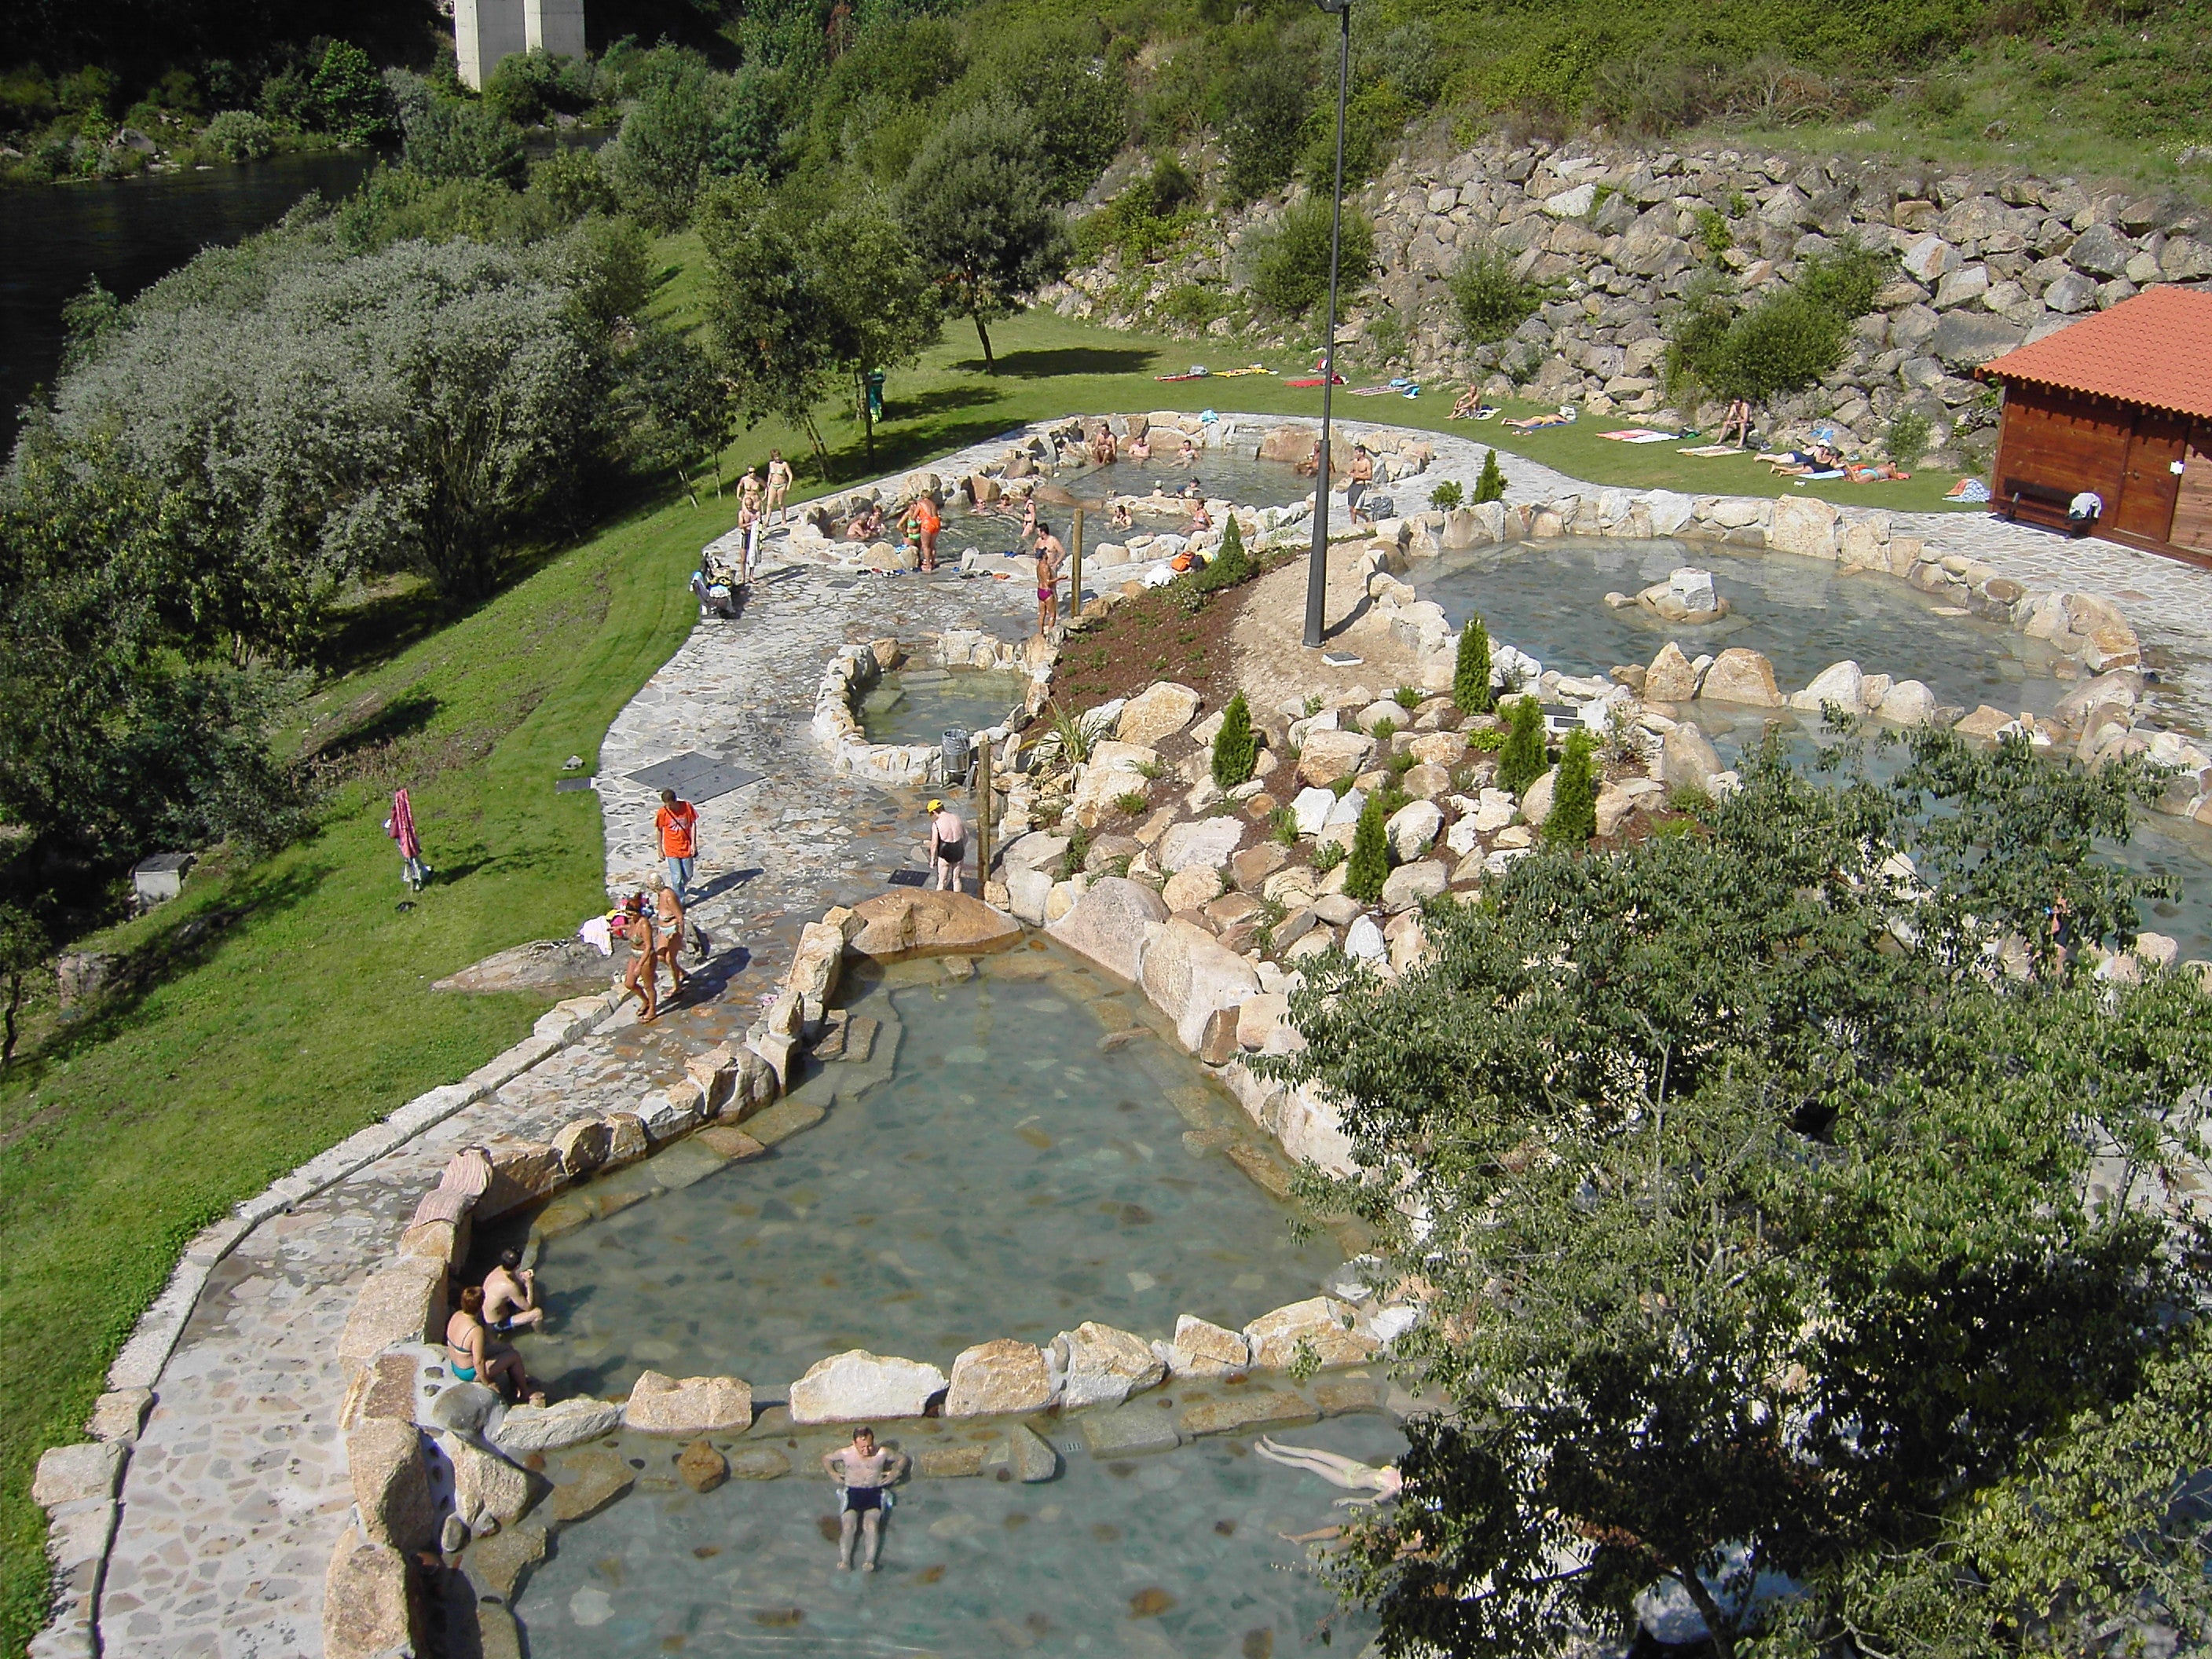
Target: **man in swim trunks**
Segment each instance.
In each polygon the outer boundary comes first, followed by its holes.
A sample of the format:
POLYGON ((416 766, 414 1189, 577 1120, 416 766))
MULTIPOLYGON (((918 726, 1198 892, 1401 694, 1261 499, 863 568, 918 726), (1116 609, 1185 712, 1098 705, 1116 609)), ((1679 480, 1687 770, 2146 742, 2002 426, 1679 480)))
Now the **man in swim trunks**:
POLYGON ((935 890, 962 891, 962 876, 965 850, 965 825, 961 817, 941 799, 931 799, 926 807, 931 817, 928 851, 935 890))
POLYGON ((521 1252, 512 1247, 501 1250, 499 1261, 483 1280, 483 1320, 492 1331, 504 1335, 518 1329, 537 1328, 543 1323, 545 1310, 536 1304, 534 1271, 522 1266, 521 1252))
POLYGON ((864 1426, 855 1429, 851 1444, 824 1454, 823 1466, 840 1488, 839 1570, 850 1571, 856 1530, 865 1533, 862 1571, 874 1572, 880 1547, 880 1522, 886 1505, 884 1488, 903 1474, 908 1461, 904 1454, 878 1448, 872 1428, 864 1426))
POLYGON ((1048 639, 1058 621, 1057 575, 1060 562, 1066 556, 1066 550, 1046 522, 1040 519, 1036 525, 1036 570, 1039 634, 1048 639))

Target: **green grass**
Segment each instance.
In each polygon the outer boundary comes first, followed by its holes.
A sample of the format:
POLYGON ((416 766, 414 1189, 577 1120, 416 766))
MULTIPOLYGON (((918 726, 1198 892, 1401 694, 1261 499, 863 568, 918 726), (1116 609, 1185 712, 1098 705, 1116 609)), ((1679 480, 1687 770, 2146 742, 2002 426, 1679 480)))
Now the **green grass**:
MULTIPOLYGON (((428 629, 417 597, 401 591, 385 607, 414 629, 365 621, 354 634, 412 642, 321 690, 298 709, 289 733, 348 732, 383 746, 380 781, 339 788, 319 836, 250 869, 202 866, 179 902, 86 944, 142 952, 163 964, 136 997, 42 1042, 0 1082, 0 1653, 15 1654, 44 1616, 43 1516, 27 1501, 28 1474, 45 1446, 74 1438, 112 1356, 191 1233, 295 1165, 426 1089, 461 1076, 526 1033, 542 1005, 525 997, 457 998, 431 993, 430 981, 501 947, 568 930, 601 902, 602 840, 596 795, 552 792, 567 755, 592 758, 610 720, 686 635, 695 611, 682 581, 702 543, 734 521, 734 501, 710 497, 641 512, 559 555, 468 616, 428 629), (380 830, 389 781, 408 781, 439 884, 403 912, 395 851, 380 830), (225 921, 190 945, 178 941, 180 924, 204 916, 225 921)), ((1249 353, 1120 334, 1042 313, 994 328, 1000 373, 985 375, 972 331, 956 325, 917 370, 894 376, 872 468, 862 459, 858 423, 833 410, 821 417, 840 481, 892 471, 1037 419, 1102 410, 1204 406, 1261 414, 1318 412, 1319 395, 1263 378, 1160 386, 1152 377, 1203 359, 1226 368, 1249 353)), ((1631 486, 1778 492, 1762 469, 1601 442, 1589 422, 1516 447, 1582 477, 1631 486)), ((1339 402, 1343 416, 1490 438, 1491 428, 1445 423, 1448 397, 1339 402)), ((696 315, 698 292, 681 238, 662 246, 676 272, 658 301, 673 316, 696 315)), ((726 472, 778 446, 804 464, 807 446, 796 432, 768 424, 739 439, 726 472)), ((1919 479, 1910 485, 1834 492, 1837 500, 1926 505, 1919 479)))

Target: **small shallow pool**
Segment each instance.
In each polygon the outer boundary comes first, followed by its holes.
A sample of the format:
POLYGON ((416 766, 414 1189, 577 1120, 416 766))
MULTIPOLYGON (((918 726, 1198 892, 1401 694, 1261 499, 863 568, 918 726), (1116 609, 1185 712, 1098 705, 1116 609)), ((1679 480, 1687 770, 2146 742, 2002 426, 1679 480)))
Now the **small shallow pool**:
POLYGON ((1773 662, 1778 686, 1788 695, 1839 659, 1856 659, 1865 672, 1927 683, 1941 702, 1970 709, 1984 702, 2010 712, 2048 713, 2068 687, 2053 675, 2063 655, 2005 626, 1960 614, 1887 574, 1843 574, 1833 563, 1784 554, 1745 555, 1683 542, 1569 538, 1507 544, 1448 555, 1413 576, 1419 596, 1439 603, 1455 628, 1480 613, 1491 633, 1566 674, 1604 676, 1614 665, 1646 665, 1669 638, 1691 657, 1736 646, 1762 651, 1773 662), (1711 571, 1732 613, 1701 628, 1666 623, 1638 609, 1615 611, 1604 603, 1608 590, 1633 595, 1684 564, 1711 571))
MULTIPOLYGON (((1085 542, 1091 547, 1145 532, 1181 531, 1189 518, 1186 504, 1164 499, 1135 513, 1133 530, 1116 532, 1111 526, 1103 503, 1115 495, 1145 496, 1156 489, 1162 497, 1176 496, 1195 477, 1205 497, 1251 508, 1286 506, 1309 498, 1313 483, 1286 463, 1259 460, 1239 452, 1201 449, 1199 465, 1188 469, 1161 463, 1160 455, 1144 466, 1124 460, 1112 466, 1068 470, 1039 481, 1044 490, 1039 514, 1066 541, 1073 514, 1069 501, 1055 499, 1059 491, 1086 507, 1085 542)), ((956 553, 971 546, 994 556, 1018 549, 1022 511, 1018 504, 976 511, 949 512, 939 546, 956 553)))
POLYGON ((1294 1239, 1291 1212, 1244 1171, 1281 1183, 1288 1170, 1276 1148, 1180 1049, 1155 1034, 1141 995, 1104 981, 1039 939, 956 981, 939 961, 894 965, 848 995, 854 1026, 874 1025, 868 1058, 823 1065, 791 1097, 829 1115, 757 1160, 694 1172, 688 1143, 564 1197, 540 1229, 585 1223, 541 1238, 537 1273, 550 1296, 550 1330, 524 1345, 532 1374, 552 1380, 555 1394, 622 1395, 647 1366, 675 1375, 733 1374, 772 1399, 821 1358, 857 1346, 948 1366, 963 1347, 998 1336, 1041 1343, 1087 1319, 1164 1338, 1184 1311, 1237 1328, 1270 1309, 1313 1295, 1347 1252, 1327 1231, 1294 1239), (592 1221, 595 1188, 621 1203, 640 1190, 651 1196, 592 1221), (664 1159, 690 1184, 653 1185, 664 1159))
MULTIPOLYGON (((647 1463, 636 1490, 592 1518, 561 1528, 514 1606, 534 1659, 657 1659, 666 1654, 905 1655, 1081 1654, 1111 1659, 1275 1659, 1328 1653, 1354 1659, 1376 1628, 1370 1615, 1341 1608, 1302 1547, 1284 1539, 1340 1522, 1340 1491, 1311 1474, 1270 1464, 1252 1454, 1249 1436, 1212 1437, 1151 1457, 1094 1460, 1070 1426, 1049 1431, 1063 1466, 1055 1480, 1029 1486, 972 1479, 908 1480, 884 1528, 880 1570, 872 1576, 836 1571, 831 1486, 808 1468, 769 1481, 736 1480, 702 1496, 666 1478, 669 1442, 623 1446, 647 1463)), ((1381 1463, 1404 1449, 1394 1420, 1369 1413, 1279 1431, 1277 1438, 1381 1463)), ((820 1437, 766 1441, 796 1460, 818 1450, 820 1437)))
POLYGON ((937 744, 946 730, 957 728, 973 733, 1003 724, 1024 709, 1029 682, 1025 674, 988 669, 906 668, 886 674, 863 698, 858 713, 870 743, 937 744))

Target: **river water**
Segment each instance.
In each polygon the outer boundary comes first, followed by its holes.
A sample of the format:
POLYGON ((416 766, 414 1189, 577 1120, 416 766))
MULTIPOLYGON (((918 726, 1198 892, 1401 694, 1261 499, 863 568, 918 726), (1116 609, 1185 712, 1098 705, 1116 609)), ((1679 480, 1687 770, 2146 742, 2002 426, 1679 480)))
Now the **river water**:
POLYGON ((352 191, 374 159, 371 155, 321 153, 119 181, 21 189, 0 195, 0 242, 7 251, 0 264, 0 451, 13 445, 20 406, 55 376, 64 344, 60 307, 93 276, 126 301, 210 245, 232 244, 276 222, 309 191, 333 199, 352 191))

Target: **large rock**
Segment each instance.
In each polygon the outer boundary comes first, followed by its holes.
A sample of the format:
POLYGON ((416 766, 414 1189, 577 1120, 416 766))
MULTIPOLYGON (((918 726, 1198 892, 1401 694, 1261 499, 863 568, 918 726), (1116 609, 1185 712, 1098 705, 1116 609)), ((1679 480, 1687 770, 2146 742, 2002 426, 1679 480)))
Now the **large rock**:
POLYGON ((1199 908, 1210 903, 1220 896, 1224 890, 1221 877, 1215 869, 1197 865, 1170 876, 1161 890, 1162 901, 1171 914, 1199 908))
POLYGON ((501 1528, 514 1525, 528 1510, 535 1497, 531 1474, 510 1461, 455 1435, 448 1435, 441 1443, 454 1471, 453 1509, 474 1534, 490 1531, 487 1519, 501 1528))
POLYGON ((364 1534, 369 1542, 409 1552, 428 1547, 437 1536, 437 1519, 420 1434, 413 1423, 373 1418, 358 1423, 347 1435, 346 1451, 351 1486, 364 1534))
POLYGON ((124 1449, 119 1443, 94 1441, 49 1449, 39 1458, 31 1491, 33 1504, 50 1510, 62 1505, 112 1498, 115 1493, 123 1467, 124 1449))
POLYGON ((1661 762, 1662 780, 1669 789, 1694 789, 1710 793, 1713 778, 1723 769, 1716 750, 1696 725, 1686 721, 1677 724, 1662 742, 1661 762))
POLYGON ((1402 807, 1388 820, 1384 829, 1393 854, 1400 862, 1409 862, 1422 858, 1434 844, 1443 825, 1443 812, 1429 799, 1417 799, 1402 807))
POLYGON ((1385 909, 1395 913, 1407 908, 1444 892, 1449 885, 1449 872, 1444 863, 1435 860, 1421 860, 1402 865, 1389 872, 1380 899, 1385 909))
POLYGON ((732 1376, 695 1376, 678 1381, 649 1369, 639 1376, 623 1412, 625 1427, 644 1433, 690 1436, 720 1432, 744 1432, 752 1422, 752 1394, 748 1383, 732 1376))
POLYGON ((1300 790, 1291 801, 1290 808, 1297 832, 1303 836, 1318 836, 1329 822, 1338 805, 1338 798, 1331 789, 1310 786, 1300 790))
POLYGON ((392 1659, 392 1655, 421 1652, 416 1642, 419 1623, 409 1560, 398 1549, 364 1539, 359 1531, 349 1526, 341 1534, 328 1565, 323 1596, 322 1652, 325 1659, 392 1659))
POLYGON ((1881 719, 1905 726, 1918 726, 1931 723, 1937 706, 1932 690, 1917 679, 1905 679, 1892 684, 1875 711, 1881 719))
POLYGON ((447 1271, 441 1261, 407 1256, 391 1267, 369 1276, 360 1289, 339 1339, 338 1356, 343 1370, 349 1374, 392 1344, 424 1342, 434 1324, 443 1326, 447 1271))
POLYGON ((1954 369, 1978 367, 2021 345, 2026 335, 2022 328, 1988 313, 1960 308, 1944 313, 1935 332, 1929 348, 1935 356, 1954 369))
POLYGON ((620 1403, 579 1396, 543 1408, 524 1405, 509 1407, 491 1439, 500 1451, 515 1457, 573 1446, 616 1431, 623 1423, 623 1407, 620 1403))
POLYGON ((1162 872, 1174 874, 1196 866, 1218 871, 1224 867, 1243 842, 1243 822, 1234 817, 1218 817, 1177 823, 1168 829, 1153 851, 1153 861, 1162 872))
POLYGON ((1840 705, 1847 713, 1859 713, 1865 679, 1858 662, 1846 659, 1823 670, 1803 690, 1793 695, 1790 700, 1792 708, 1817 714, 1829 702, 1840 705))
POLYGON ((532 941, 501 951, 432 984, 433 990, 471 993, 523 992, 569 995, 605 988, 607 978, 607 960, 590 943, 573 937, 532 941))
POLYGON ((554 1518, 563 1522, 577 1522, 599 1511, 629 1490, 635 1479, 632 1466, 614 1450, 595 1448, 569 1452, 555 1464, 553 1475, 556 1484, 547 1506, 554 1518))
POLYGON ((1011 1339, 999 1339, 968 1347, 954 1361, 944 1407, 945 1417, 960 1417, 1016 1413, 1043 1410, 1053 1398, 1052 1379, 1044 1352, 1034 1345, 1011 1339))
POLYGON ((529 1570, 546 1557, 549 1532, 546 1527, 535 1523, 501 1529, 498 1534, 473 1540, 467 1550, 463 1565, 470 1580, 480 1593, 511 1601, 529 1570))
POLYGON ((1055 878, 1048 870, 1021 866, 1006 870, 1005 878, 1010 911, 1018 920, 1031 927, 1042 927, 1048 920, 1046 912, 1055 878))
POLYGON ((1693 664, 1671 640, 1662 647, 1647 671, 1643 693, 1646 701, 1678 702, 1689 701, 1697 693, 1698 678, 1693 664))
POLYGON ((820 1360, 790 1388, 789 1410, 793 1422, 829 1423, 921 1417, 927 1402, 947 1386, 945 1373, 933 1365, 902 1358, 880 1356, 857 1348, 820 1360))
POLYGON ((1148 787, 1147 773, 1158 768, 1161 761, 1157 750, 1148 746, 1107 740, 1092 745, 1088 759, 1078 769, 1071 802, 1079 823, 1092 828, 1124 793, 1143 793, 1148 787))
POLYGON ((1155 1385, 1165 1376, 1165 1364, 1142 1337, 1108 1326, 1088 1321, 1055 1337, 1052 1345, 1054 1368, 1061 1377, 1060 1402, 1063 1409, 1072 1410, 1091 1406, 1120 1404, 1131 1392, 1155 1385))
POLYGON ((1698 694, 1700 699, 1769 708, 1780 706, 1784 702, 1776 685, 1772 665, 1763 653, 1741 647, 1731 647, 1720 653, 1707 672, 1698 694))
POLYGON ((1322 1366, 1359 1364, 1373 1355, 1376 1345, 1353 1329, 1358 1310, 1351 1304, 1329 1297, 1316 1297, 1277 1309, 1249 1323, 1244 1333, 1250 1347, 1255 1367, 1286 1370, 1298 1359, 1301 1347, 1308 1345, 1322 1366))
POLYGON ((1306 784, 1325 787, 1341 778, 1355 776, 1367 769, 1376 752, 1376 740, 1363 732, 1339 730, 1309 730, 1299 754, 1297 776, 1306 784))
POLYGON ((1156 684, 1125 703, 1115 729, 1117 741, 1151 747, 1186 728, 1195 717, 1203 700, 1194 690, 1174 683, 1164 682, 1156 684))
POLYGON ((1144 955, 1139 981, 1149 999, 1175 1024, 1183 1046, 1195 1054, 1202 1047, 1210 1018, 1218 1010, 1234 1008, 1261 988, 1257 973, 1249 961, 1222 945, 1212 934, 1189 923, 1170 919, 1144 955))
POLYGON ((1779 497, 1775 502, 1767 541, 1771 550, 1832 560, 1837 555, 1837 526, 1840 515, 1838 507, 1817 497, 1793 495, 1779 497))
POLYGON ((852 907, 860 928, 848 947, 855 952, 884 962, 943 955, 979 955, 1009 948, 1022 937, 1022 927, 1014 919, 968 894, 903 888, 876 896, 852 907))
POLYGON ((1144 956, 1153 933, 1167 921, 1168 913, 1159 896, 1140 884, 1122 878, 1103 877, 1096 879, 1067 912, 1047 930, 1062 945, 1124 981, 1138 981, 1144 956))
POLYGON ((1173 1373, 1178 1376, 1221 1376, 1245 1370, 1250 1364, 1250 1347, 1244 1335, 1187 1314, 1178 1316, 1173 1338, 1164 1346, 1163 1358, 1173 1373))

